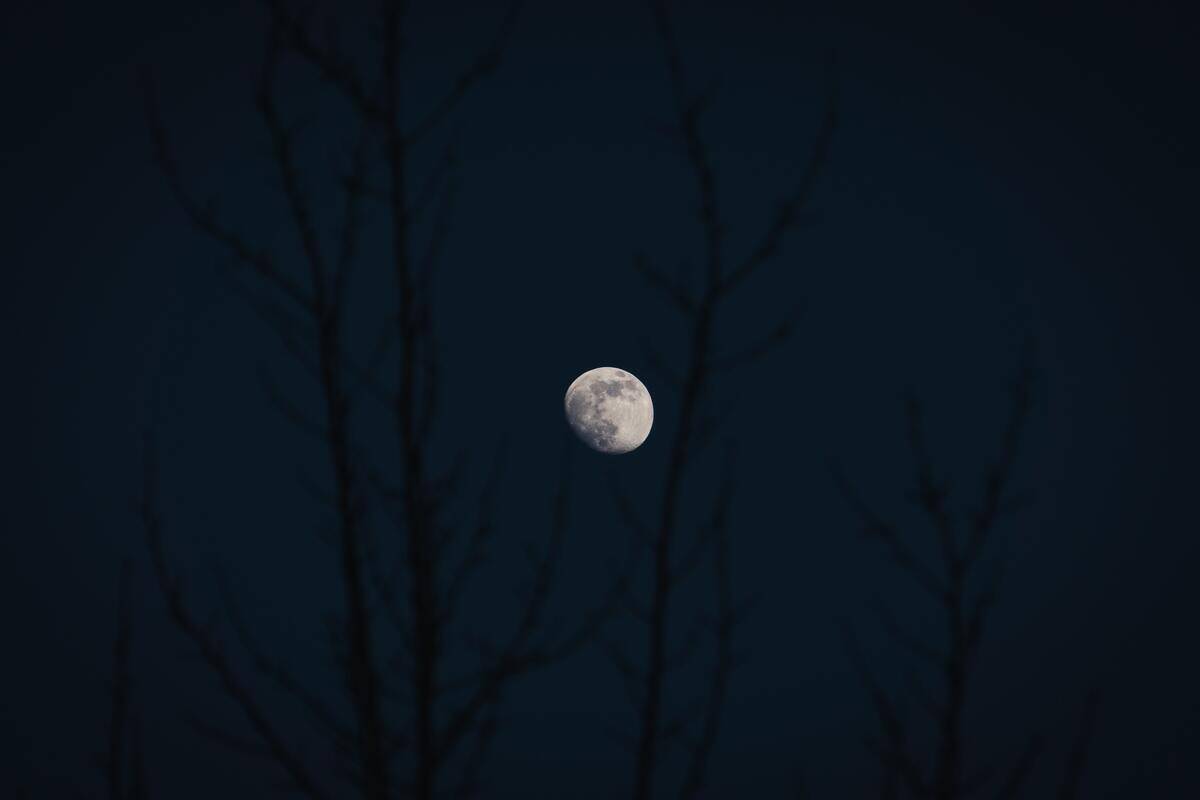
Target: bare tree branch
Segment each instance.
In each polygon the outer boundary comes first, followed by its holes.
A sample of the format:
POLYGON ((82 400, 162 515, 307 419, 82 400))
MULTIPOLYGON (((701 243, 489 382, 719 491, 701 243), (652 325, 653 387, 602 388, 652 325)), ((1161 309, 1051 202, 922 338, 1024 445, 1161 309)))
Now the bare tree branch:
POLYGON ((271 0, 268 4, 273 24, 281 33, 288 48, 316 68, 319 73, 345 97, 351 102, 362 117, 377 124, 385 119, 385 110, 369 90, 348 59, 317 44, 304 24, 288 10, 283 0, 271 0))
MULTIPOLYGON (((985 540, 989 538, 1001 512, 1013 506, 1006 496, 1019 443, 1031 412, 1034 371, 1028 347, 1014 383, 1012 403, 1004 429, 999 453, 988 468, 977 509, 971 513, 965 542, 961 541, 947 497, 947 486, 937 478, 927 444, 921 406, 911 398, 906 405, 909 444, 912 450, 915 474, 913 498, 934 532, 941 557, 936 570, 923 564, 889 524, 883 522, 862 502, 847 481, 835 469, 835 481, 864 526, 867 535, 880 541, 895 563, 938 598, 946 631, 945 644, 932 645, 916 640, 901 627, 880 603, 877 610, 889 635, 931 665, 941 681, 936 700, 914 679, 913 694, 932 712, 937 730, 937 745, 925 790, 933 800, 959 800, 990 788, 1000 798, 1019 797, 1042 744, 1035 736, 1010 770, 1003 777, 988 769, 967 771, 969 737, 964 731, 968 692, 985 626, 999 595, 1005 564, 999 553, 990 558, 990 568, 981 566, 985 540)), ((1060 796, 1073 797, 1091 729, 1093 705, 1089 702, 1060 796)), ((880 721, 887 739, 894 725, 881 703, 878 687, 868 685, 874 703, 883 710, 880 721)))
POLYGON ((1082 778, 1095 729, 1096 717, 1100 696, 1098 691, 1093 690, 1086 698, 1078 730, 1068 757, 1068 763, 1066 773, 1058 794, 1059 800, 1075 800, 1079 797, 1082 778))
POLYGON ((146 111, 153 139, 155 159, 176 200, 194 225, 202 232, 223 246, 230 254, 304 309, 310 310, 315 306, 312 297, 293 279, 282 271, 270 254, 253 247, 237 234, 219 223, 213 204, 200 204, 187 190, 168 144, 166 130, 162 121, 152 80, 147 73, 143 78, 146 111))
POLYGON ((677 393, 683 389, 683 378, 666 360, 652 343, 643 338, 639 343, 642 351, 651 368, 668 387, 677 393))
POLYGON ((284 193, 301 247, 310 269, 310 289, 319 308, 324 305, 327 291, 328 271, 308 203, 301 187, 293 149, 293 137, 280 115, 276 100, 277 74, 279 68, 281 31, 277 26, 273 26, 269 35, 262 74, 256 98, 256 104, 270 137, 272 155, 281 179, 284 193))
POLYGON ((935 646, 923 641, 908 631, 896 620, 895 615, 877 596, 872 603, 872 608, 886 633, 896 642, 904 647, 911 653, 930 665, 939 666, 944 663, 946 656, 935 646))
POLYGON ((1030 741, 1006 778, 997 795, 997 800, 1012 800, 1018 797, 1032 768, 1042 749, 1042 743, 1039 737, 1034 736, 1030 741))
MULTIPOLYGON (((328 491, 308 481, 307 492, 335 512, 330 534, 343 604, 326 622, 332 660, 345 682, 341 708, 303 686, 260 644, 233 611, 234 627, 259 675, 296 701, 341 759, 334 771, 367 800, 382 800, 398 791, 424 800, 473 788, 495 729, 499 703, 511 680, 573 654, 591 641, 627 594, 627 576, 620 572, 606 596, 571 628, 552 631, 545 613, 565 538, 567 491, 558 497, 547 546, 533 555, 533 578, 509 638, 485 652, 479 670, 459 678, 446 674, 465 608, 466 590, 495 527, 490 498, 500 477, 499 465, 490 479, 475 528, 457 525, 445 509, 458 493, 461 470, 439 473, 431 446, 443 366, 437 344, 433 284, 446 251, 455 196, 453 146, 427 170, 415 163, 413 149, 430 140, 500 62, 515 23, 516 5, 508 10, 493 41, 467 67, 447 93, 407 127, 403 120, 405 1, 382 2, 378 22, 378 67, 361 68, 338 47, 335 34, 319 40, 304 14, 281 0, 267 1, 270 34, 255 99, 304 266, 302 281, 284 270, 276 259, 221 223, 212 207, 200 204, 185 187, 148 80, 146 98, 155 156, 173 194, 195 227, 227 251, 243 272, 295 306, 294 310, 239 283, 257 313, 314 380, 321 398, 320 414, 267 380, 269 395, 287 418, 322 442, 333 480, 328 491), (294 57, 307 64, 350 106, 358 134, 345 171, 335 181, 343 205, 325 225, 314 180, 305 174, 297 132, 283 103, 284 59, 294 57), (352 351, 346 334, 351 274, 357 275, 367 204, 381 204, 390 241, 389 267, 395 285, 394 306, 386 315, 387 328, 363 359, 352 351), (390 461, 362 444, 351 404, 365 394, 391 412, 397 458, 390 461), (384 540, 374 531, 367 496, 392 517, 394 538, 384 540), (379 658, 379 649, 389 622, 401 638, 394 658, 379 658), (389 723, 393 712, 405 715, 403 733, 389 723), (403 752, 407 774, 399 774, 396 755, 403 752), (399 465, 385 475, 378 466, 388 463, 399 465), (385 667, 400 673, 402 684, 385 667)), ((259 743, 306 795, 323 796, 327 790, 261 705, 210 628, 198 622, 168 570, 156 521, 147 516, 148 538, 163 595, 176 622, 247 719, 259 743)), ((228 745, 240 737, 224 731, 228 745)))
POLYGON ((774 218, 757 245, 747 257, 728 274, 723 283, 723 290, 728 293, 743 283, 776 255, 786 234, 797 226, 801 211, 805 209, 819 177, 827 164, 831 145, 838 119, 840 92, 835 69, 831 61, 829 85, 824 113, 808 161, 800 179, 793 189, 780 203, 774 218))
POLYGON ((221 584, 228 617, 232 628, 260 674, 283 691, 294 698, 312 720, 320 731, 330 736, 335 743, 343 747, 349 747, 354 739, 354 734, 322 700, 302 685, 277 661, 266 654, 253 639, 236 605, 226 579, 221 584))
POLYGON ((163 523, 158 510, 157 464, 152 437, 148 437, 146 450, 145 483, 141 509, 142 521, 154 569, 174 623, 193 643, 204 661, 218 677, 227 694, 239 708, 276 763, 284 770, 303 794, 317 800, 328 796, 311 775, 302 759, 298 757, 269 719, 266 713, 237 674, 224 651, 210 631, 196 620, 185 599, 178 579, 172 576, 167 560, 163 538, 163 523))
POLYGON ((493 465, 478 502, 478 513, 477 520, 463 555, 448 581, 441 613, 442 624, 448 625, 452 623, 465 595, 467 584, 471 577, 486 558, 486 546, 495 527, 494 507, 506 461, 506 446, 501 446, 498 450, 493 465))
POLYGON ((710 692, 704 707, 704 719, 679 796, 684 799, 698 796, 703 789, 707 770, 719 727, 734 664, 733 639, 736 620, 731 572, 732 552, 732 537, 728 518, 733 489, 733 476, 735 469, 735 457, 731 444, 727 449, 723 478, 713 525, 716 532, 717 544, 713 554, 713 564, 716 577, 717 599, 717 615, 713 625, 716 652, 711 677, 710 692))
POLYGON ((499 65, 504 51, 514 28, 520 8, 520 3, 512 2, 509 7, 491 44, 477 56, 473 62, 459 75, 450 92, 434 105, 432 109, 409 130, 403 135, 410 145, 419 144, 439 125, 447 119, 466 97, 482 80, 495 72, 499 65))
POLYGON ((109 747, 106 760, 108 792, 109 800, 126 800, 126 747, 129 736, 131 695, 130 654, 132 631, 132 610, 130 594, 131 565, 127 560, 122 566, 119 588, 118 613, 118 627, 113 649, 113 680, 111 690, 111 709, 109 727, 109 747))
POLYGON ((681 374, 666 366, 667 360, 653 352, 647 357, 678 394, 675 416, 677 426, 663 474, 658 526, 651 532, 653 564, 647 618, 648 639, 639 702, 639 715, 632 788, 633 800, 649 800, 661 762, 660 745, 666 738, 685 742, 692 754, 679 790, 684 798, 701 792, 733 664, 732 629, 737 617, 731 597, 726 513, 728 498, 719 503, 718 523, 709 530, 687 531, 679 518, 684 476, 714 438, 725 415, 712 413, 710 392, 719 373, 762 358, 786 339, 794 323, 790 318, 778 323, 764 339, 725 353, 717 349, 715 319, 734 289, 777 252, 785 231, 793 227, 825 160, 834 119, 832 99, 818 141, 799 186, 790 194, 762 240, 733 270, 726 271, 726 231, 713 156, 701 127, 715 94, 711 87, 696 93, 690 88, 673 23, 665 0, 650 0, 650 8, 669 77, 676 124, 684 155, 694 180, 704 263, 697 276, 684 269, 673 279, 641 258, 635 259, 635 271, 682 313, 689 329, 684 357, 672 360, 683 366, 681 374), (699 563, 707 548, 715 548, 718 613, 714 623, 717 645, 711 685, 698 736, 689 737, 678 719, 666 719, 667 693, 665 677, 671 657, 666 644, 671 626, 672 601, 681 580, 699 563), (679 541, 689 532, 694 536, 691 546, 679 541))
POLYGON ((1018 448, 1032 410, 1034 385, 1036 378, 1033 343, 1027 343, 1018 374, 1013 384, 1010 412, 1003 434, 998 456, 987 470, 981 503, 971 519, 971 528, 966 549, 966 559, 972 563, 977 559, 998 517, 1005 509, 1005 498, 1018 448))
POLYGON ((885 690, 879 685, 867 664, 852 630, 847 624, 843 624, 842 630, 844 646, 852 664, 868 694, 880 725, 885 742, 872 745, 886 774, 902 781, 913 796, 922 798, 927 792, 927 781, 917 763, 910 753, 905 729, 898 712, 885 690))
POLYGON ((786 343, 794 333, 800 313, 799 309, 794 309, 786 315, 766 334, 756 341, 714 359, 713 367, 714 371, 729 371, 760 360, 772 351, 786 343))
POLYGON ((695 313, 696 302, 688 293, 687 287, 679 283, 658 270, 650 264, 644 256, 639 255, 634 258, 634 271, 646 281, 647 285, 660 292, 686 317, 695 313))
POLYGON ((128 794, 129 800, 149 800, 149 785, 145 763, 141 718, 135 715, 131 721, 131 770, 132 774, 128 794))
POLYGON ((831 462, 829 467, 837 489, 863 523, 862 535, 882 541, 890 553, 893 562, 921 586, 930 596, 939 601, 945 598, 947 589, 942 578, 920 560, 916 555, 900 538, 893 526, 879 518, 863 501, 837 465, 831 462))

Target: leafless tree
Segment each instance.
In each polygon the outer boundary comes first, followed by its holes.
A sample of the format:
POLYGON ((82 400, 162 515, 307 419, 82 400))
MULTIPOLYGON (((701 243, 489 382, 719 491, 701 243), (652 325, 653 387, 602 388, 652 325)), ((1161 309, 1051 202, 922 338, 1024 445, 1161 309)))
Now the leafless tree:
POLYGON ((493 498, 503 469, 500 457, 476 503, 478 518, 470 527, 445 513, 452 501, 462 504, 464 459, 443 471, 433 456, 441 365, 435 338, 433 286, 448 227, 456 162, 451 147, 431 158, 428 151, 443 124, 498 66, 516 17, 515 5, 507 11, 491 43, 466 67, 446 95, 425 109, 403 108, 401 86, 408 29, 405 1, 384 1, 371 29, 379 41, 375 67, 363 69, 338 46, 335 31, 318 37, 310 20, 281 1, 267 2, 268 37, 255 100, 302 258, 299 270, 226 222, 211 204, 200 203, 177 163, 150 78, 145 94, 156 159, 177 202, 196 229, 230 256, 252 287, 253 308, 313 379, 322 409, 313 415, 268 384, 269 393, 287 419, 320 440, 332 474, 333 491, 317 490, 336 512, 337 577, 343 599, 334 634, 335 659, 344 685, 344 701, 331 704, 257 643, 228 592, 228 626, 244 653, 240 655, 196 607, 168 558, 153 439, 149 437, 142 516, 155 572, 171 617, 244 717, 252 737, 200 724, 200 729, 223 744, 270 759, 287 777, 292 788, 310 799, 343 796, 346 784, 365 799, 473 795, 503 695, 515 678, 566 656, 593 636, 619 591, 619 586, 572 630, 549 632, 545 614, 568 521, 567 468, 553 503, 547 544, 531 552, 532 575, 511 631, 498 641, 471 635, 465 593, 486 555, 494 531, 493 498), (301 129, 288 118, 280 82, 306 69, 351 109, 357 134, 340 181, 341 211, 332 223, 322 218, 296 150, 301 129), (390 271, 395 299, 377 346, 369 353, 354 353, 346 334, 350 280, 363 273, 384 281, 390 271), (254 687, 264 680, 293 700, 326 739, 341 766, 340 783, 314 768, 254 687), (392 421, 398 473, 381 467, 356 437, 355 412, 360 403, 382 403, 392 421), (362 242, 363 216, 370 211, 382 212, 391 242, 383 277, 367 272, 362 242), (455 675, 451 653, 476 652, 479 667, 455 675), (383 536, 367 506, 384 509, 391 525, 383 536), (396 568, 383 568, 390 542, 396 568))
MULTIPOLYGON (((905 703, 869 667, 848 624, 845 630, 847 651, 871 701, 880 730, 867 741, 882 768, 881 796, 958 800, 988 792, 999 798, 1018 798, 1043 747, 1041 738, 1033 735, 1007 771, 978 765, 967 753, 970 738, 964 731, 964 717, 982 638, 1001 587, 1005 562, 995 541, 999 521, 1024 506, 1027 498, 1010 490, 1015 462, 1033 406, 1036 375, 1031 346, 1012 385, 1011 403, 997 452, 987 467, 975 502, 964 510, 950 507, 948 484, 935 469, 926 441, 923 408, 913 396, 906 403, 907 428, 915 475, 910 495, 934 534, 938 557, 931 562, 899 527, 875 512, 835 464, 833 472, 837 487, 861 523, 863 536, 879 544, 895 567, 939 609, 946 635, 931 641, 915 633, 889 610, 889 604, 877 598, 872 607, 884 633, 934 676, 936 690, 913 674, 906 680, 905 703), (928 760, 919 754, 901 708, 916 706, 932 719, 936 732, 936 750, 928 760)), ((1070 754, 1059 798, 1076 798, 1093 727, 1097 695, 1088 696, 1076 742, 1070 754)))
POLYGON ((803 165, 797 182, 787 190, 749 252, 734 255, 726 243, 727 209, 720 195, 712 149, 704 130, 704 118, 713 98, 712 90, 698 91, 689 82, 666 0, 656 0, 649 4, 670 79, 674 118, 682 151, 694 179, 703 257, 701 268, 662 269, 643 256, 635 258, 635 269, 677 312, 687 330, 685 351, 668 357, 647 348, 647 357, 662 381, 673 389, 675 430, 659 488, 655 523, 648 524, 615 482, 616 500, 626 522, 648 546, 652 563, 647 600, 628 598, 633 614, 646 624, 646 651, 637 659, 615 646, 609 646, 637 713, 632 796, 644 800, 657 794, 665 744, 682 744, 687 759, 676 792, 681 798, 695 797, 702 791, 734 664, 734 633, 746 605, 735 601, 731 575, 730 506, 734 489, 735 457, 733 445, 726 444, 720 486, 706 521, 695 529, 681 519, 688 475, 699 468, 705 448, 719 436, 724 418, 714 409, 713 387, 729 373, 764 356, 788 339, 796 322, 795 314, 786 316, 758 340, 730 348, 717 319, 733 305, 739 289, 765 271, 800 220, 826 162, 837 115, 837 91, 832 82, 811 151, 797 162, 803 165), (712 564, 716 612, 699 618, 715 645, 707 696, 677 715, 678 698, 668 698, 668 674, 686 667, 697 645, 698 628, 678 619, 685 610, 676 601, 681 585, 705 563, 712 564))

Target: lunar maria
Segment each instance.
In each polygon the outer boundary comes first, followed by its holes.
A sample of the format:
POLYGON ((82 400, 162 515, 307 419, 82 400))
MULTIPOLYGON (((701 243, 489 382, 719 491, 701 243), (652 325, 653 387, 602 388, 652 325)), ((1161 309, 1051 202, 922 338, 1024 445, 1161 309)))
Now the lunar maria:
POLYGON ((621 454, 630 452, 640 446, 649 435, 653 422, 653 405, 649 392, 639 379, 627 371, 612 367, 599 367, 585 372, 572 382, 565 393, 564 406, 568 423, 576 435, 593 450, 608 454, 621 454))

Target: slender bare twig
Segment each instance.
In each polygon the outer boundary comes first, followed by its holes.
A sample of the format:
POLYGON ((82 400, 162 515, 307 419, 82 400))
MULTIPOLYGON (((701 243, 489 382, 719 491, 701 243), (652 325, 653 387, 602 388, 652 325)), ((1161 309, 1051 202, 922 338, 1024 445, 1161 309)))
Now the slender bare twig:
POLYGON ((868 666, 851 627, 843 623, 843 638, 846 651, 870 699, 880 727, 883 741, 868 740, 868 746, 875 754, 884 770, 885 786, 893 781, 902 783, 910 794, 916 797, 924 796, 927 791, 926 781, 915 758, 910 752, 906 729, 893 700, 879 683, 868 666))
POLYGON ((179 580, 170 572, 164 545, 164 524, 159 510, 158 469, 153 438, 147 437, 145 474, 141 516, 154 571, 171 616, 177 627, 193 642, 202 658, 219 679, 227 695, 234 701, 272 757, 286 773, 297 790, 313 800, 329 797, 312 775, 304 761, 298 755, 239 676, 212 630, 202 624, 193 616, 179 580))
POLYGON ((1033 737, 1026 746, 1008 774, 997 795, 997 800, 1011 800, 1018 797, 1027 779, 1030 772, 1042 749, 1042 743, 1039 737, 1033 737))
POLYGON ((943 579, 930 567, 924 563, 900 537, 895 528, 872 511, 861 499, 858 493, 837 465, 831 462, 830 470, 836 488, 861 521, 863 535, 868 538, 875 538, 882 542, 888 550, 892 561, 934 599, 940 601, 947 594, 943 579))
POLYGON ((227 616, 238 639, 246 650, 259 673, 288 695, 292 696, 305 711, 319 731, 327 735, 341 747, 349 747, 354 740, 354 734, 333 709, 293 677, 278 660, 271 657, 257 644, 246 625, 226 581, 222 580, 227 616))
POLYGON ((262 277, 264 281, 273 286, 303 309, 312 309, 313 301, 297 282, 283 271, 275 258, 266 251, 253 247, 242 237, 220 223, 214 203, 201 204, 185 189, 182 176, 169 146, 167 133, 162 119, 153 82, 148 73, 143 76, 143 84, 147 118, 152 132, 155 159, 177 202, 195 226, 212 239, 226 248, 232 256, 262 277))
POLYGON ((715 654, 710 683, 710 690, 704 706, 704 716, 680 793, 680 798, 693 798, 700 794, 704 786, 705 776, 718 731, 734 665, 733 637, 737 621, 731 572, 732 558, 732 535, 729 524, 729 509, 732 499, 735 468, 735 456, 729 447, 720 490, 712 524, 716 535, 716 546, 713 550, 713 564, 716 580, 717 606, 716 617, 711 621, 710 631, 715 641, 715 654))
POLYGON ((1079 726, 1069 754, 1066 772, 1058 794, 1059 800, 1074 800, 1079 797, 1082 778, 1095 729, 1096 716, 1100 698, 1099 692, 1092 690, 1086 699, 1079 726))
POLYGON ((131 721, 131 776, 128 794, 129 800, 148 800, 150 795, 145 763, 141 718, 135 714, 131 721))
POLYGON ((111 800, 125 800, 127 794, 126 790, 127 746, 130 733, 131 701, 130 651, 132 638, 131 565, 127 560, 122 566, 119 588, 118 611, 118 626, 113 649, 113 680, 111 690, 111 706, 108 749, 106 760, 108 795, 111 800))
MULTIPOLYGON (((338 770, 365 799, 381 800, 399 791, 426 800, 445 792, 455 774, 464 781, 457 790, 473 789, 494 731, 500 701, 513 678, 566 657, 594 637, 626 591, 620 574, 608 596, 568 631, 549 636, 544 615, 566 532, 566 484, 558 497, 547 548, 533 558, 533 579, 509 639, 485 651, 481 669, 459 678, 445 674, 466 610, 466 593, 494 529, 489 496, 495 493, 501 470, 489 480, 476 528, 464 534, 444 511, 461 490, 462 468, 438 473, 431 447, 441 370, 436 338, 432 285, 449 237, 454 195, 455 150, 449 146, 414 193, 410 185, 418 172, 413 155, 498 66, 516 18, 515 4, 505 15, 493 40, 431 108, 406 128, 401 99, 406 2, 384 1, 378 21, 378 72, 369 76, 332 44, 315 37, 305 17, 280 0, 267 3, 270 29, 256 100, 304 268, 303 280, 286 271, 279 260, 223 224, 212 206, 198 202, 178 169, 150 81, 146 104, 157 161, 175 198, 198 230, 225 249, 243 273, 282 297, 282 302, 251 290, 254 311, 275 331, 317 386, 322 410, 311 411, 268 381, 271 396, 286 417, 323 444, 334 485, 326 492, 308 481, 307 491, 337 513, 333 535, 344 608, 329 632, 349 714, 328 704, 259 645, 227 600, 232 625, 258 675, 295 700, 340 757, 338 770), (281 103, 282 61, 290 57, 309 65, 350 107, 358 132, 346 174, 337 180, 345 202, 333 226, 323 224, 305 178, 297 133, 281 103), (385 329, 365 359, 354 356, 345 335, 350 274, 359 265, 364 214, 371 203, 383 207, 392 244, 388 260, 396 291, 385 329), (360 390, 390 410, 394 426, 399 474, 383 476, 352 434, 352 411, 360 390), (390 514, 398 543, 394 569, 382 568, 384 539, 369 524, 365 506, 369 489, 390 514), (399 632, 401 653, 383 660, 381 621, 399 632), (406 717, 401 726, 391 724, 385 698, 403 698, 406 717), (395 762, 401 753, 409 759, 402 775, 395 762), (433 208, 427 235, 417 231, 433 208), (390 367, 395 381, 380 377, 390 367)), ((264 753, 308 796, 324 796, 324 776, 313 775, 259 701, 213 631, 201 624, 168 569, 158 517, 146 511, 145 520, 156 574, 176 625, 188 636, 249 722, 258 742, 220 731, 225 744, 264 753)))
POLYGON ((513 2, 509 6, 493 40, 457 78, 451 90, 409 130, 403 134, 406 141, 414 145, 423 141, 436 127, 444 122, 480 82, 495 72, 499 65, 516 23, 521 3, 513 2))
POLYGON ((653 0, 650 4, 655 27, 667 67, 682 150, 694 179, 702 241, 703 267, 697 276, 684 269, 673 277, 642 255, 634 259, 635 271, 679 312, 689 330, 684 357, 672 360, 683 367, 681 372, 666 366, 668 360, 651 352, 651 362, 677 392, 675 415, 677 425, 664 472, 656 526, 649 531, 627 501, 619 497, 619 507, 628 525, 649 539, 652 561, 650 598, 646 608, 647 640, 645 668, 624 668, 625 679, 636 674, 642 684, 637 697, 638 729, 631 795, 638 800, 650 798, 660 763, 660 746, 666 738, 689 742, 692 753, 680 789, 682 798, 701 793, 732 668, 732 639, 737 616, 733 611, 727 526, 728 496, 719 498, 712 525, 696 532, 696 545, 681 544, 680 510, 685 475, 717 433, 724 416, 707 409, 715 379, 721 372, 760 359, 787 339, 794 329, 794 317, 788 316, 761 339, 729 351, 718 350, 715 320, 735 290, 776 255, 787 232, 795 228, 826 158, 836 119, 836 91, 831 89, 815 145, 799 182, 787 195, 759 240, 732 268, 727 266, 726 227, 713 154, 703 132, 703 120, 713 101, 713 92, 691 90, 666 0, 653 0), (718 611, 714 625, 717 647, 710 691, 697 735, 686 734, 678 720, 666 720, 666 673, 673 660, 667 646, 671 625, 673 595, 707 548, 713 548, 718 611))
MULTIPOLYGON (((996 522, 1009 505, 1006 497, 1014 468, 1016 454, 1031 412, 1035 376, 1031 348, 1027 348, 1013 385, 1011 403, 997 455, 986 471, 979 500, 964 529, 948 504, 949 488, 936 474, 926 438, 922 408, 915 398, 908 398, 906 409, 909 445, 913 455, 915 488, 910 494, 933 532, 939 558, 934 567, 924 563, 895 527, 881 520, 861 499, 847 479, 835 468, 834 482, 861 523, 867 536, 880 542, 901 571, 910 576, 936 600, 945 621, 945 641, 935 644, 915 639, 878 603, 884 633, 934 669, 940 682, 936 699, 922 688, 913 688, 922 706, 932 713, 937 730, 937 748, 927 771, 918 769, 916 759, 896 757, 887 765, 915 796, 946 800, 959 800, 994 785, 997 798, 1018 797, 1041 748, 1041 739, 1034 737, 1008 772, 1000 777, 985 769, 968 774, 964 720, 974 663, 986 622, 999 594, 1004 563, 996 557, 989 573, 984 567, 996 522)), ((1093 704, 1089 701, 1061 796, 1074 797, 1091 730, 1093 704)), ((898 748, 894 722, 886 712, 891 703, 881 686, 868 679, 867 688, 880 712, 881 727, 894 752, 898 748)))

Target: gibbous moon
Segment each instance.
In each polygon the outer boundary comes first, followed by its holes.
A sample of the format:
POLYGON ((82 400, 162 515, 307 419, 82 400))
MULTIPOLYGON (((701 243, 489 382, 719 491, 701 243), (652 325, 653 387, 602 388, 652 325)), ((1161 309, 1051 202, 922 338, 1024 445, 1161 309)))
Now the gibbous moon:
POLYGON ((620 454, 630 452, 640 446, 649 435, 653 422, 653 404, 649 393, 640 380, 630 373, 611 367, 601 367, 584 372, 569 385, 564 400, 565 411, 569 425, 584 443, 597 451, 608 454, 620 454))

